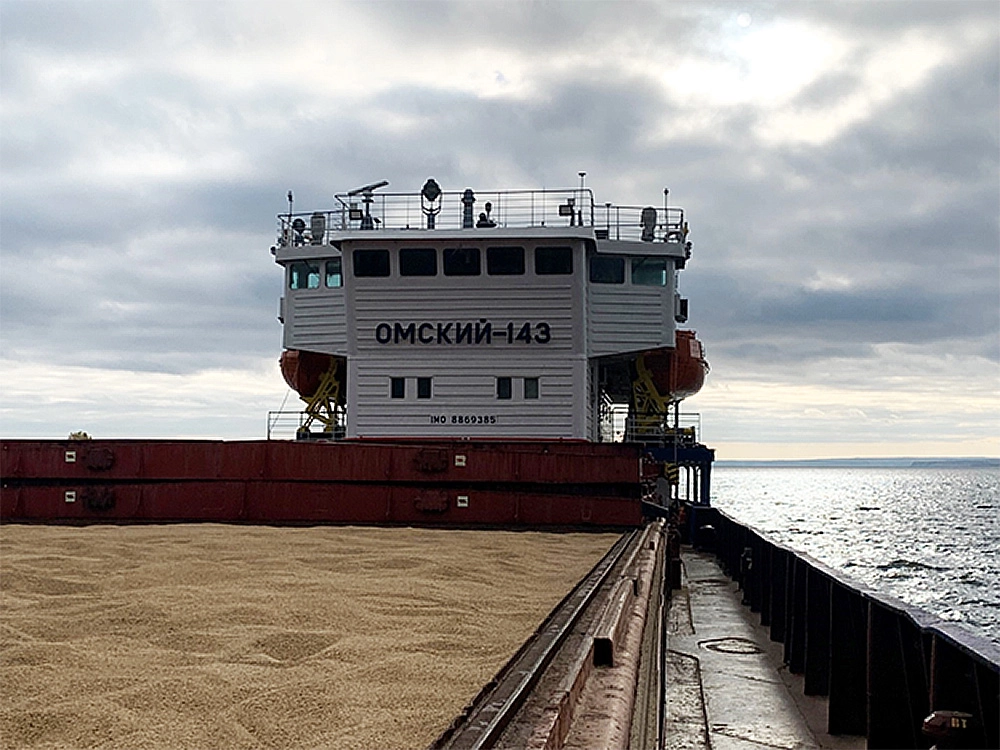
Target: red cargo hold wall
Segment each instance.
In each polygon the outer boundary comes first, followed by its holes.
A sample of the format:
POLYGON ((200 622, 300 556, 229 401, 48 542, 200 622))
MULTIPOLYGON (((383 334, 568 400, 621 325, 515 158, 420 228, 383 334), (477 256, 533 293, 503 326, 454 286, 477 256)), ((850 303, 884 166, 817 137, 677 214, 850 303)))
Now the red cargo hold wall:
POLYGON ((95 523, 198 521, 266 523, 338 523, 485 526, 630 526, 641 523, 639 454, 634 447, 555 441, 347 441, 335 443, 244 441, 3 441, 0 445, 0 521, 95 523))

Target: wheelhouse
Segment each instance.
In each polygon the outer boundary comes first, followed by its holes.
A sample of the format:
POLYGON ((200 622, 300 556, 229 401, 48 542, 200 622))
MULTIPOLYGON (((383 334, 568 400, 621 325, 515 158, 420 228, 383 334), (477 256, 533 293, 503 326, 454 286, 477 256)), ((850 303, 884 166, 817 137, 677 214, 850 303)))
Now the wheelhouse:
MULTIPOLYGON (((338 209, 299 215, 291 210, 279 217, 278 242, 272 250, 286 277, 278 318, 283 322, 283 372, 329 437, 481 437, 610 440, 615 430, 609 419, 615 405, 629 406, 631 425, 639 425, 635 393, 644 353, 676 350, 676 324, 687 319, 687 301, 678 295, 677 274, 691 257, 683 209, 596 204, 589 189, 475 193, 471 190, 447 193, 429 179, 419 194, 376 192, 381 183, 337 196, 338 209)), ((654 389, 653 407, 660 411, 680 399, 654 389)))

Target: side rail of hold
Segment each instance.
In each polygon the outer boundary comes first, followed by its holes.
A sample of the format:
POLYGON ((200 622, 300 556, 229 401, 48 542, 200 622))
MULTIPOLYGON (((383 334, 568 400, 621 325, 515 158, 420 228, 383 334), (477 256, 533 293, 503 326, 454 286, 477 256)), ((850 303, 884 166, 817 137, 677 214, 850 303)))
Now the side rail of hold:
POLYGON ((928 613, 870 589, 802 553, 795 552, 712 507, 695 506, 688 509, 693 541, 701 547, 713 547, 727 574, 739 583, 745 604, 760 615, 760 625, 769 627, 771 640, 784 644, 784 660, 791 672, 804 675, 804 693, 829 698, 828 731, 832 734, 865 735, 868 748, 926 748, 936 742, 938 747, 1000 748, 1000 648, 928 613))

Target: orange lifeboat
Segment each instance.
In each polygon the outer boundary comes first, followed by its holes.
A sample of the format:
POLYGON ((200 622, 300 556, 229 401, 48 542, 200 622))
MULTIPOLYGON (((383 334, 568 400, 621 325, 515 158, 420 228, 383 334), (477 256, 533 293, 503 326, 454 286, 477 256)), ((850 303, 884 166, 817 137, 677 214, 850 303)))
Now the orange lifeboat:
POLYGON ((335 358, 331 355, 308 351, 291 349, 283 352, 279 361, 281 371, 286 383, 302 397, 307 399, 315 394, 319 389, 322 376, 330 370, 334 363, 335 358))
POLYGON ((674 348, 663 348, 645 352, 640 357, 637 365, 640 372, 645 369, 659 396, 665 401, 675 402, 694 395, 703 387, 709 368, 701 342, 697 339, 694 331, 677 330, 674 348))

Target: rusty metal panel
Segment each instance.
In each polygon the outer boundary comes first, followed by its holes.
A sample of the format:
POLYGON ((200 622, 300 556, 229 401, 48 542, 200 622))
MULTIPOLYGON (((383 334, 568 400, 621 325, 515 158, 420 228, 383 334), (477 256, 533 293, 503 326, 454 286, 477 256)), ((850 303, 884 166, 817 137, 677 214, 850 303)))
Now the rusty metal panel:
POLYGON ((150 484, 95 483, 30 486, 4 490, 3 521, 53 521, 93 523, 188 521, 212 521, 225 522, 241 520, 245 491, 243 482, 166 482, 150 484), (8 491, 13 499, 8 501, 8 491))
POLYGON ((12 440, 2 442, 0 453, 0 474, 6 480, 18 478, 56 478, 81 479, 137 477, 141 468, 142 443, 126 441, 42 441, 12 440))
POLYGON ((5 521, 15 517, 19 514, 21 505, 21 488, 14 486, 6 486, 0 483, 0 519, 5 521))
POLYGON ((258 480, 267 478, 270 456, 269 441, 225 441, 221 444, 221 451, 219 461, 219 477, 231 480, 258 480))
POLYGON ((639 482, 639 462, 636 449, 628 446, 594 445, 582 443, 431 441, 394 442, 352 441, 333 443, 278 442, 268 443, 268 477, 276 479, 417 482, 478 482, 607 484, 639 482))
POLYGON ((581 497, 574 495, 386 484, 350 484, 327 482, 239 481, 174 482, 29 486, 3 490, 3 521, 54 521, 90 523, 115 522, 212 521, 216 522, 398 524, 480 527, 517 526, 540 527, 632 527, 642 523, 641 503, 637 500, 610 496, 581 497))
POLYGON ((398 458, 395 451, 390 447, 344 442, 330 443, 308 442, 273 442, 266 444, 267 463, 265 477, 272 480, 307 481, 365 481, 378 482, 391 480, 407 481, 410 477, 398 472, 396 465, 398 458))
POLYGON ((387 495, 378 491, 373 491, 371 487, 321 482, 255 482, 247 484, 246 521, 258 523, 342 523, 375 524, 386 522, 387 495))
POLYGON ((444 482, 497 482, 557 484, 631 484, 639 482, 639 451, 633 446, 563 441, 345 441, 336 443, 276 441, 172 441, 160 440, 16 441, 2 442, 2 475, 6 478, 29 478, 200 479, 270 479, 343 481, 444 482))
POLYGON ((308 523, 408 523, 425 525, 517 526, 631 526, 641 523, 638 449, 630 446, 590 444, 577 441, 345 441, 341 442, 108 440, 104 441, 2 441, 3 492, 0 516, 5 520, 102 522, 188 520, 308 523))
POLYGON ((245 482, 166 482, 142 485, 140 496, 141 504, 136 510, 136 517, 152 521, 176 521, 191 522, 204 521, 231 522, 241 520, 244 510, 245 482))
POLYGON ((141 476, 147 479, 188 479, 211 480, 220 478, 222 462, 222 442, 199 442, 147 441, 143 444, 143 464, 141 476))
MULTIPOLYGON (((104 484, 71 484, 61 485, 27 486, 16 488, 15 500, 10 507, 5 501, 2 521, 9 522, 61 521, 66 522, 115 522, 135 519, 139 487, 104 484)), ((2 492, 6 496, 11 488, 4 488, 2 492)))

